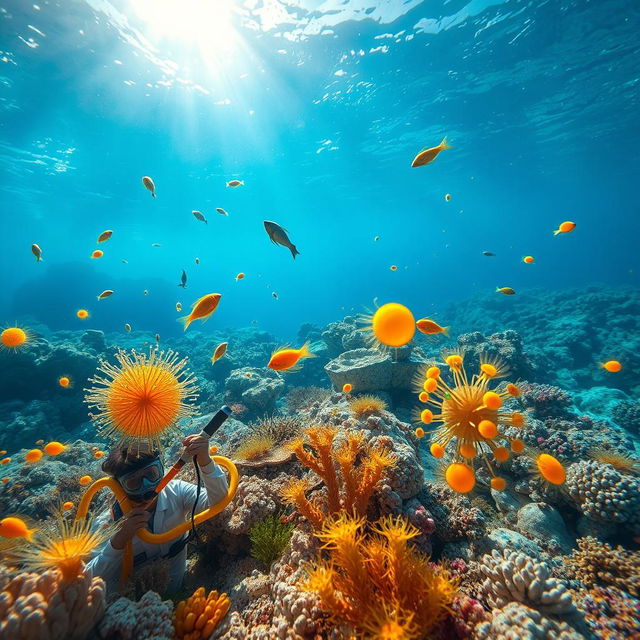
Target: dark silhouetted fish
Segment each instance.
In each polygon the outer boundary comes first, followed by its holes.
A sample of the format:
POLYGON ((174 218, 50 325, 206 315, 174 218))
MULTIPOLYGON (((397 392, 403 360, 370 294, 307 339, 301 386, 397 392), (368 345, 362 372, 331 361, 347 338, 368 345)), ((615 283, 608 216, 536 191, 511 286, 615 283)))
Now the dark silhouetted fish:
POLYGON ((205 224, 209 224, 208 223, 205 217, 200 211, 194 210, 193 209, 192 213, 196 219, 205 223, 205 224))
POLYGON ((481 253, 485 256, 490 257, 495 257, 496 255, 497 254, 488 251, 484 251, 481 253))
POLYGON ((274 243, 289 248, 294 259, 299 253, 296 248, 291 242, 287 234, 288 234, 287 230, 274 222, 268 221, 264 221, 264 227, 269 236, 270 240, 274 243))
POLYGON ((186 288, 187 284, 187 275, 185 270, 183 268, 181 277, 181 281, 178 285, 179 287, 186 288))

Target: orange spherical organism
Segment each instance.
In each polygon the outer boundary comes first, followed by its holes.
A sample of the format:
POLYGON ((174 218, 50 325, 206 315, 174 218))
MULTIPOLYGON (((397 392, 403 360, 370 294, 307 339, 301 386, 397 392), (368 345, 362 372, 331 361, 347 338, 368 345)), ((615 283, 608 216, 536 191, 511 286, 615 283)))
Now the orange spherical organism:
POLYGON ((378 308, 371 318, 363 318, 362 322, 367 323, 371 341, 383 347, 400 347, 409 343, 414 336, 416 330, 415 319, 411 311, 405 306, 398 303, 388 303, 378 308))
POLYGON ((426 374, 426 378, 433 379, 437 379, 440 375, 441 371, 440 370, 437 366, 432 366, 427 369, 426 374))
POLYGON ((564 483, 566 479, 566 472, 562 463, 550 454, 543 453, 538 455, 535 461, 539 475, 548 482, 554 485, 560 485, 564 483))
POLYGON ((102 257, 103 257, 104 253, 102 250, 97 250, 97 249, 92 252, 91 257, 93 259, 98 259, 102 257))
POLYGON ((420 420, 425 424, 429 424, 432 422, 433 418, 433 413, 430 409, 425 409, 421 411, 420 416, 420 420))
POLYGON ((523 258, 523 262, 527 264, 531 264, 534 263, 534 257, 528 255, 523 258))
POLYGON ((475 458, 477 452, 475 446, 471 444, 461 444, 459 448, 459 452, 462 457, 469 459, 475 458))
POLYGON ((490 363, 484 363, 480 365, 481 372, 486 376, 490 378, 495 377, 498 373, 496 366, 490 363))
POLYGON ((0 465, 4 465, 9 464, 12 460, 12 458, 10 457, 6 457, 1 460, 0 461, 0 465))
POLYGON ((423 428, 422 427, 418 427, 415 429, 415 433, 416 437, 421 438, 425 436, 425 432, 423 428))
POLYGON ((93 457, 96 459, 100 459, 105 456, 105 452, 101 450, 98 450, 94 452, 93 457))
POLYGON ((441 444, 437 443, 432 443, 430 446, 430 452, 432 456, 439 459, 444 457, 445 453, 444 447, 441 444))
POLYGON ((473 490, 476 481, 473 469, 469 466, 463 463, 453 463, 448 466, 445 473, 445 479, 450 488, 459 493, 467 493, 473 490))
POLYGON ((89 485, 92 481, 92 477, 88 475, 84 475, 80 477, 79 482, 80 486, 85 486, 89 485))
POLYGON ((461 369, 463 362, 463 357, 458 354, 451 354, 446 357, 445 361, 448 366, 452 369, 461 369))
POLYGON ((218 452, 218 447, 214 445, 211 445, 209 448, 209 452, 210 456, 213 456, 217 454, 218 452))
POLYGON ((70 377, 66 376, 62 376, 58 379, 58 383, 60 387, 66 388, 70 387, 71 383, 70 377))
POLYGON ((53 441, 48 443, 44 447, 44 452, 48 455, 54 456, 58 455, 64 451, 66 447, 61 442, 53 441))
POLYGON ((488 408, 492 410, 498 410, 502 405, 502 400, 498 393, 491 391, 487 391, 483 396, 482 401, 484 405, 488 408))
POLYGON ((427 392, 423 391, 418 395, 420 402, 425 403, 427 403, 429 400, 429 395, 427 392))
POLYGON ((514 384, 510 383, 506 385, 506 390, 509 395, 513 397, 518 397, 522 394, 521 393, 520 389, 514 384))
POLYGON ((80 309, 76 312, 76 316, 80 319, 85 319, 89 318, 90 314, 89 313, 86 309, 80 309))
POLYGON ((511 414, 510 419, 511 425, 517 428, 523 427, 525 420, 524 414, 523 414, 519 412, 515 412, 511 414))
POLYGON ((349 383, 345 383, 342 388, 343 393, 347 394, 351 392, 353 390, 353 386, 349 383))
POLYGON ((102 362, 97 375, 90 380, 94 385, 87 393, 86 400, 90 407, 97 410, 93 418, 101 434, 138 447, 145 443, 155 448, 160 447, 160 437, 170 430, 176 430, 178 420, 194 413, 193 402, 196 396, 195 378, 185 370, 187 361, 171 351, 163 352, 153 349, 149 355, 120 351, 116 353, 117 364, 102 362))
POLYGON ((502 491, 506 488, 506 484, 507 484, 505 479, 501 477, 493 477, 490 482, 491 488, 497 491, 502 491))
POLYGON ((5 484, 9 482, 10 480, 10 478, 8 477, 3 477, 2 479, 2 483, 5 484))
POLYGON ((424 383, 423 386, 424 391, 428 393, 432 393, 433 392, 437 389, 438 385, 437 379, 433 378, 427 378, 424 383))
POLYGON ((28 451, 25 455, 25 461, 31 463, 39 461, 43 456, 43 452, 39 449, 33 449, 28 451))
POLYGON ((515 453, 521 453, 523 452, 525 448, 525 444, 523 440, 519 439, 515 439, 510 442, 511 447, 511 450, 515 453))
POLYGON ((495 448, 493 452, 495 459, 499 462, 506 462, 509 458, 509 451, 506 447, 500 446, 495 448))
POLYGON ((4 329, 0 335, 0 344, 4 349, 16 350, 28 345, 30 341, 30 335, 28 330, 18 327, 10 327, 5 329, 4 329))
POLYGON ((496 437, 498 433, 498 430, 496 424, 490 420, 485 419, 481 421, 478 425, 478 431, 483 438, 492 439, 496 437))
POLYGON ((72 509, 74 506, 73 502, 68 501, 63 503, 62 508, 65 511, 72 509))

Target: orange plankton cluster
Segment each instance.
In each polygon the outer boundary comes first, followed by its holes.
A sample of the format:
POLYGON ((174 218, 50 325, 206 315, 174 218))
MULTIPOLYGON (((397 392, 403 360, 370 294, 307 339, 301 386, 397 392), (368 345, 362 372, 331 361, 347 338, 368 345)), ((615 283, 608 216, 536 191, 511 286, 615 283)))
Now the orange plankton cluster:
MULTIPOLYGON (((489 473, 491 488, 503 491, 507 485, 506 480, 497 473, 498 465, 507 461, 512 453, 521 454, 525 448, 524 440, 508 437, 500 428, 507 426, 519 428, 524 425, 524 415, 518 411, 508 411, 501 408, 506 399, 519 396, 520 392, 516 385, 509 383, 503 391, 489 390, 491 380, 504 377, 506 370, 499 362, 481 358, 480 372, 469 379, 463 365, 463 353, 451 353, 444 359, 453 378, 453 385, 448 384, 441 376, 441 370, 436 366, 431 366, 415 381, 419 389, 419 401, 433 407, 419 410, 417 417, 422 424, 440 423, 432 432, 430 451, 435 458, 443 458, 448 452, 454 460, 444 470, 444 479, 451 489, 460 493, 467 493, 473 490, 476 484, 475 461, 479 460, 489 473)), ((538 476, 552 484, 562 484, 565 479, 564 469, 559 461, 547 454, 539 454, 535 460, 538 476)), ((421 438, 426 432, 419 426, 415 434, 421 438)))

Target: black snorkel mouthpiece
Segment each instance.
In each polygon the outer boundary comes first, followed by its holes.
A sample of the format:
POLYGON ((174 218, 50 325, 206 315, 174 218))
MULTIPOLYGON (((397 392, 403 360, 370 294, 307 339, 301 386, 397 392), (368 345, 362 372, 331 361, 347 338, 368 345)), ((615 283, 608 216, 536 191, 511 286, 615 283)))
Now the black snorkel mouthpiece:
MULTIPOLYGON (((229 406, 223 405, 213 416, 205 428, 198 434, 208 439, 219 429, 233 412, 229 406)), ((159 494, 166 486, 179 472, 190 459, 186 452, 169 470, 154 491, 159 494)))

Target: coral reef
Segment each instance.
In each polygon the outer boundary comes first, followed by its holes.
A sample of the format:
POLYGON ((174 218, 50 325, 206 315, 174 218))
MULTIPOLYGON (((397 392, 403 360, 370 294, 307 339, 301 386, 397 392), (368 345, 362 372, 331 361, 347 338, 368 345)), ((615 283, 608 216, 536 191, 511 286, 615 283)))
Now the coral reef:
POLYGON ((637 435, 640 434, 640 401, 636 400, 627 400, 622 402, 621 402, 614 407, 612 414, 612 419, 618 424, 630 432, 637 435))
POLYGON ((621 545, 613 549, 609 544, 600 542, 592 537, 585 537, 577 540, 578 548, 566 561, 574 578, 578 579, 588 587, 610 585, 624 590, 635 597, 640 596, 640 552, 625 550, 621 545))
POLYGON ((230 606, 230 600, 225 593, 219 594, 215 589, 206 594, 204 587, 200 587, 186 600, 180 601, 176 607, 174 618, 175 635, 178 640, 207 640, 227 613, 230 606))
POLYGON ((389 392, 406 392, 410 387, 411 381, 419 370, 424 367, 427 361, 425 357, 419 349, 408 346, 397 349, 395 353, 381 353, 379 350, 360 348, 344 352, 332 360, 324 368, 335 389, 341 389, 346 382, 352 385, 355 393, 367 393, 384 391, 389 392))
POLYGON ((570 394, 558 387, 549 384, 523 383, 520 385, 521 395, 521 401, 525 407, 533 409, 534 415, 540 418, 559 417, 566 416, 572 405, 572 399, 570 394))
POLYGON ((276 401, 284 389, 285 384, 280 374, 269 369, 253 367, 244 367, 232 370, 225 382, 224 398, 226 403, 240 403, 247 407, 250 413, 254 415, 260 415, 274 412, 276 408, 276 401))
POLYGON ((290 541, 294 525, 291 523, 283 523, 281 517, 276 514, 264 519, 253 526, 249 534, 251 542, 251 555, 269 568, 274 561, 280 558, 290 541))
POLYGON ((322 402, 330 395, 331 391, 325 388, 312 386, 308 387, 297 386, 289 389, 286 395, 285 400, 289 413, 294 414, 306 409, 316 402, 322 402))
POLYGON ((317 594, 324 610, 328 613, 333 624, 340 629, 356 633, 361 637, 371 639, 386 637, 425 638, 444 616, 456 593, 456 588, 446 571, 429 563, 427 558, 408 545, 408 541, 419 535, 419 531, 402 519, 385 518, 378 522, 374 536, 365 537, 363 530, 364 520, 343 516, 327 524, 318 536, 324 543, 323 547, 330 557, 310 566, 303 588, 317 594))
POLYGON ((20 573, 11 578, 6 574, 0 575, 0 640, 32 640, 36 638, 44 640, 84 640, 88 634, 103 614, 105 609, 105 584, 101 578, 93 578, 82 573, 71 579, 63 581, 59 572, 55 570, 49 570, 39 575, 34 573, 20 573))
POLYGON ((486 577, 481 587, 481 598, 494 608, 501 608, 511 602, 519 602, 535 608, 548 615, 572 615, 577 612, 569 591, 559 580, 551 576, 551 568, 545 563, 533 560, 521 552, 505 549, 502 554, 494 550, 491 554, 484 555, 480 562, 480 569, 486 577))
POLYGON ((321 505, 316 501, 310 501, 305 494, 310 487, 307 480, 293 479, 283 488, 282 495, 285 502, 295 505, 300 513, 316 528, 321 527, 327 513, 334 514, 343 510, 349 513, 364 514, 378 482, 382 477, 384 470, 394 465, 397 460, 384 446, 364 444, 364 433, 351 431, 345 433, 340 443, 334 448, 334 441, 338 433, 337 429, 326 427, 315 427, 305 430, 308 443, 301 437, 291 442, 290 446, 301 463, 320 476, 326 488, 326 501, 321 505))
POLYGON ((359 395, 349 401, 349 409, 353 417, 357 419, 362 419, 363 417, 367 417, 373 414, 378 414, 387 409, 387 405, 384 400, 373 395, 359 395))
POLYGON ((584 635, 574 629, 565 622, 561 622, 546 616, 542 613, 519 602, 510 602, 503 607, 493 610, 491 623, 485 622, 476 626, 476 634, 473 640, 551 640, 584 640, 584 635))
POLYGON ((152 591, 147 591, 138 602, 133 602, 127 598, 121 597, 108 607, 104 616, 97 627, 97 635, 102 640, 173 640, 174 636, 173 613, 173 603, 169 601, 162 601, 159 595, 152 591))
POLYGON ((613 587, 596 587, 578 594, 578 605, 585 614, 585 620, 591 633, 596 640, 638 640, 640 636, 640 601, 613 587))
POLYGON ((583 461, 570 465, 567 475, 567 485, 570 495, 580 510, 587 518, 598 521, 623 523, 630 528, 633 532, 640 533, 640 483, 637 478, 621 474, 611 466, 594 461, 583 461))

